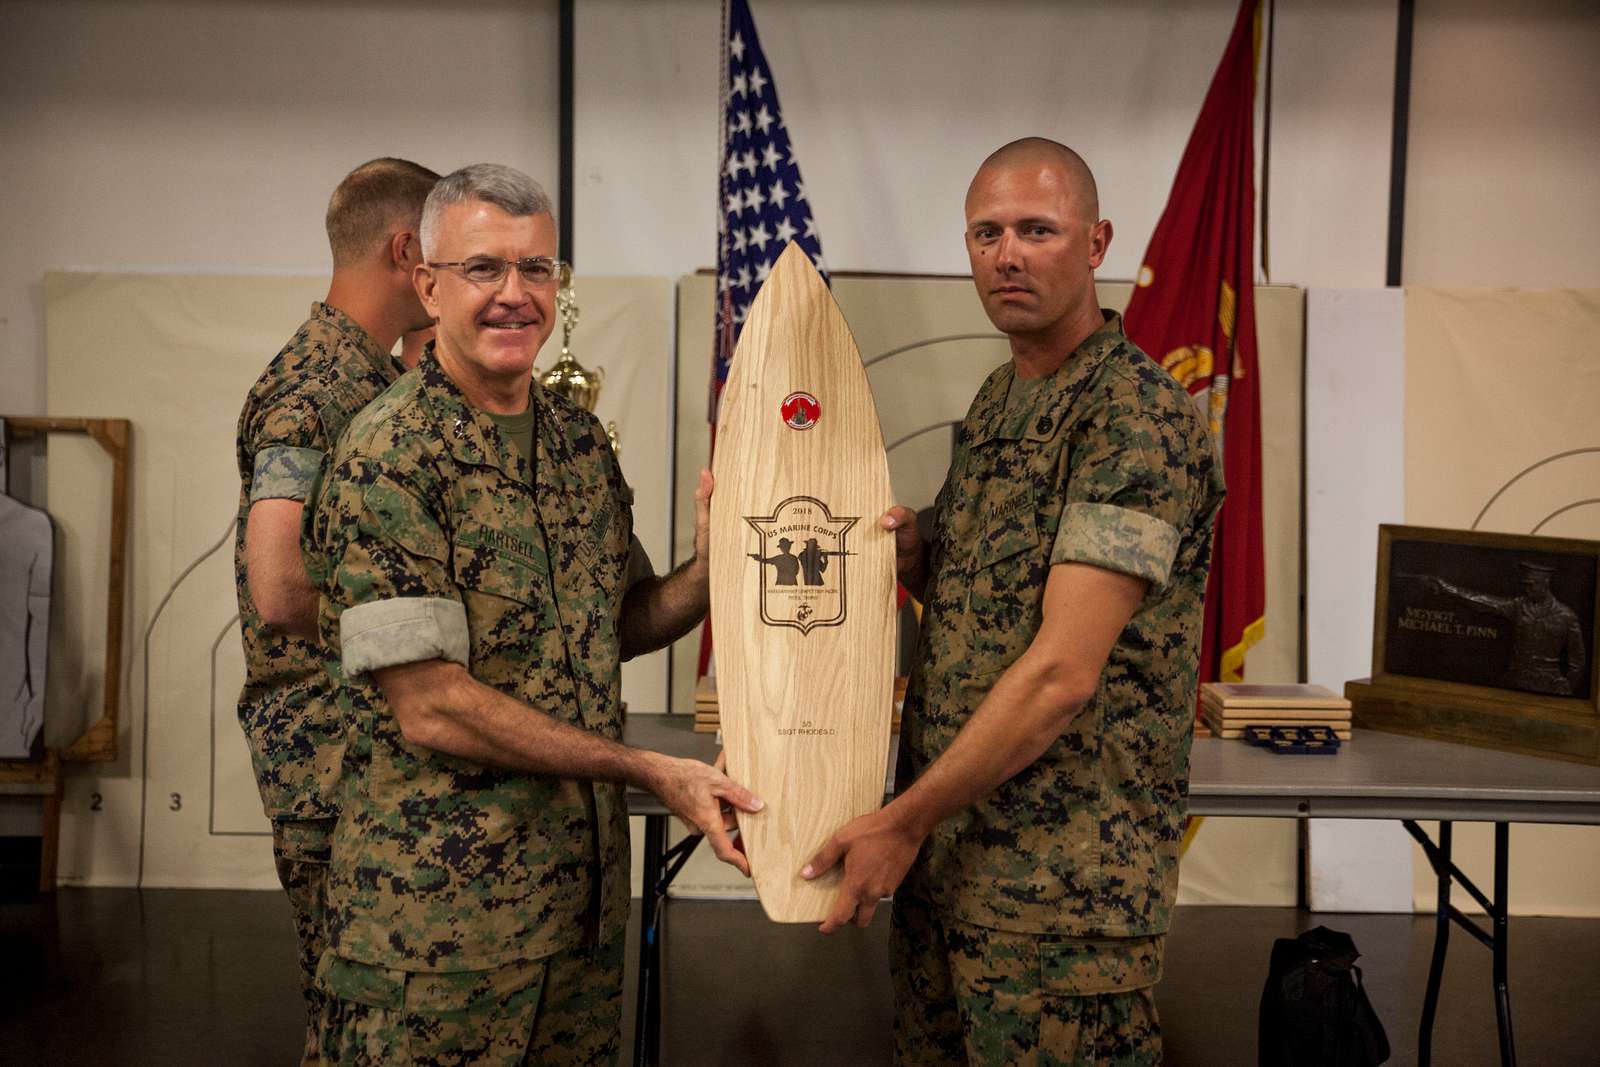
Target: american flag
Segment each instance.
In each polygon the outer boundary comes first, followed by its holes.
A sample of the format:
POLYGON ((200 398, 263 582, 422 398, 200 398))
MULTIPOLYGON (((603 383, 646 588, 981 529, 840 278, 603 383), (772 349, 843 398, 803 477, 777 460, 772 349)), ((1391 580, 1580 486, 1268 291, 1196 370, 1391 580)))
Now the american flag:
MULTIPOLYGON (((714 343, 708 417, 712 425, 713 449, 719 404, 741 327, 758 290, 789 241, 797 241, 826 279, 822 249, 805 188, 782 115, 770 67, 762 50, 747 0, 728 0, 724 14, 720 171, 719 186, 716 333, 714 343)), ((709 616, 702 631, 697 677, 704 677, 712 668, 712 631, 709 616)))
POLYGON ((768 64, 746 0, 729 0, 725 18, 721 164, 719 182, 717 334, 714 348, 710 418, 715 424, 718 404, 739 332, 756 293, 789 241, 797 241, 821 273, 827 278, 819 237, 768 64))

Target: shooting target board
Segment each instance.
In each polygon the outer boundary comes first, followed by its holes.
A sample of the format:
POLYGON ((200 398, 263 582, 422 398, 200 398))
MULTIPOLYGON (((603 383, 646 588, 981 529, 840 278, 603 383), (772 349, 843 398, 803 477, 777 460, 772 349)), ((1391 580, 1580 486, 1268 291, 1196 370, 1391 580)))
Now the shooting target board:
POLYGON ((711 609, 721 721, 729 775, 767 801, 763 812, 739 820, 757 894, 769 918, 784 923, 825 919, 837 887, 838 871, 808 883, 797 872, 837 828, 882 804, 891 725, 896 605, 893 535, 879 524, 893 500, 880 425, 858 348, 830 292, 804 252, 792 242, 783 252, 750 307, 721 400, 714 462, 715 490, 711 503, 711 609))

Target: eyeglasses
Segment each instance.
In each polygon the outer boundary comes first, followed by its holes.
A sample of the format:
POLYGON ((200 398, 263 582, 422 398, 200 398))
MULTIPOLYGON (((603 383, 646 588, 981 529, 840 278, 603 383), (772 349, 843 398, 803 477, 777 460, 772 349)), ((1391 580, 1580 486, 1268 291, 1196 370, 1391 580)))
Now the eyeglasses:
POLYGON ((453 269, 469 282, 476 284, 495 284, 501 282, 514 264, 523 281, 531 285, 547 285, 559 279, 564 280, 567 275, 567 265, 559 260, 544 256, 526 257, 511 261, 495 256, 475 256, 463 261, 441 262, 428 262, 428 267, 453 269))

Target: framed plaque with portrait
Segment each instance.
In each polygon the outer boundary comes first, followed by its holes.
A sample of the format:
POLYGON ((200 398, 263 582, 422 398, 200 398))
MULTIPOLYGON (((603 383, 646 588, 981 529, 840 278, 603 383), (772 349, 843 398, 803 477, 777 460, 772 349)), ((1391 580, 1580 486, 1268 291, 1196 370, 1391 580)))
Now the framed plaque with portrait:
POLYGON ((1600 542, 1392 525, 1379 529, 1372 678, 1346 684, 1356 723, 1367 727, 1600 764, 1600 673, 1596 623, 1600 610, 1600 542))

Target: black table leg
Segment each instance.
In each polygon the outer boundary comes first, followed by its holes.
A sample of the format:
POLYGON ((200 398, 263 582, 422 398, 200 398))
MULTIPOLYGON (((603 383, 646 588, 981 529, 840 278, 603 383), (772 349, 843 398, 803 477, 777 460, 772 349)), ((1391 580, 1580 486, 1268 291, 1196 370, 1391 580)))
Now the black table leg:
POLYGON ((638 969, 634 1037, 634 1067, 656 1067, 659 1054, 659 950, 655 885, 660 876, 666 844, 668 817, 663 815, 645 815, 644 868, 642 875, 638 969))
POLYGON ((1495 848, 1493 934, 1493 973, 1501 1062, 1504 1067, 1514 1067, 1515 1059, 1508 979, 1508 873, 1509 825, 1498 821, 1495 825, 1495 848))
MULTIPOLYGON (((1436 928, 1435 939, 1418 1035, 1418 1067, 1429 1067, 1431 1060, 1431 1038, 1449 940, 1451 921, 1450 917, 1452 826, 1451 822, 1440 822, 1437 853, 1429 852, 1429 858, 1437 875, 1436 928), (1438 862, 1436 855, 1444 861, 1438 862)), ((1415 824, 1407 822, 1407 828, 1412 830, 1415 824)), ((1414 829, 1414 836, 1421 833, 1420 829, 1414 829)))
POLYGON ((1514 1067, 1515 1060, 1508 980, 1508 880, 1509 824, 1495 822, 1494 897, 1491 901, 1451 860, 1452 822, 1441 821, 1438 844, 1433 843, 1413 820, 1401 820, 1405 828, 1422 847, 1438 879, 1435 940, 1418 1039, 1418 1067, 1429 1067, 1431 1056, 1431 1037, 1451 925, 1456 923, 1491 951, 1501 1061, 1504 1067, 1514 1067), (1457 884, 1473 898, 1492 922, 1488 931, 1451 904, 1452 886, 1457 884))
POLYGON ((690 835, 674 846, 668 847, 668 815, 645 815, 644 867, 640 917, 638 987, 636 996, 634 1062, 637 1067, 655 1067, 659 1062, 661 1001, 661 967, 664 906, 671 883, 703 839, 699 834, 690 835))

